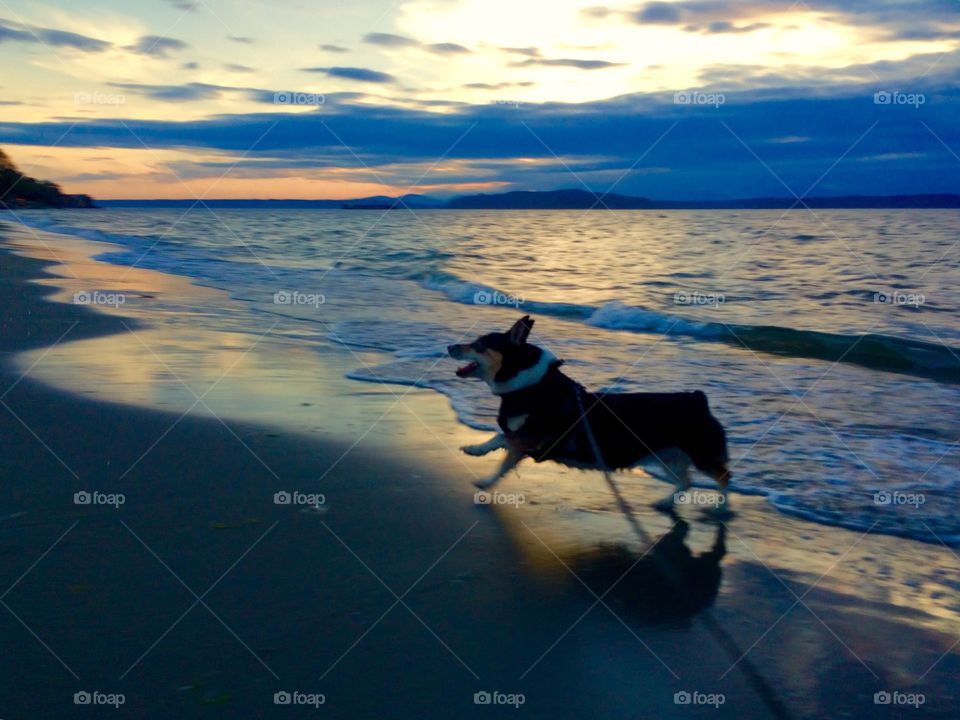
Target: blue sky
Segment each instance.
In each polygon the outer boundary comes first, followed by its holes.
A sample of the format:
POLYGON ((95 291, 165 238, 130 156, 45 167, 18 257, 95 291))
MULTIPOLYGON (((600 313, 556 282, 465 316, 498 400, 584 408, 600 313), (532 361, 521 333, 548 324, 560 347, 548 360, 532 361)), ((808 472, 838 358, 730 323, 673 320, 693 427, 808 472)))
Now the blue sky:
POLYGON ((25 170, 97 197, 355 197, 411 191, 435 195, 574 187, 667 199, 960 192, 960 137, 957 84, 960 61, 960 3, 942 0, 780 2, 773 0, 693 0, 601 5, 573 0, 407 0, 353 4, 298 0, 87 2, 80 17, 71 2, 41 2, 14 6, 0 0, 0 143, 25 170))

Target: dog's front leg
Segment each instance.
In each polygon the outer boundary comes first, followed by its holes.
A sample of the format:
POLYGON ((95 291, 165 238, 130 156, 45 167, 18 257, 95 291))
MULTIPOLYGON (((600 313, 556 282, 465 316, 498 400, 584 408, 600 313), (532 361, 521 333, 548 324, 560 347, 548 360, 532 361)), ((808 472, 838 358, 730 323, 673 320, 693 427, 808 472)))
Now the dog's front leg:
POLYGON ((493 451, 506 447, 506 442, 503 433, 499 433, 484 443, 473 445, 467 445, 459 448, 468 455, 477 456, 483 456, 493 451))
POLYGON ((473 484, 480 489, 488 489, 494 485, 506 474, 515 467, 523 459, 524 454, 512 448, 508 447, 508 451, 500 466, 494 474, 490 478, 483 480, 478 480, 473 484))

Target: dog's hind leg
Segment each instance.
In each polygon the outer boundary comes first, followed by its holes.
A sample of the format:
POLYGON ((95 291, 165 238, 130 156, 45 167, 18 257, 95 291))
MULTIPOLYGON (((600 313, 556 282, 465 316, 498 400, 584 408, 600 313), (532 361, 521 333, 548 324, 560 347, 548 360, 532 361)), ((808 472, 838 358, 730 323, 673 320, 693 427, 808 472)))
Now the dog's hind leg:
POLYGON ((667 476, 674 484, 674 490, 669 495, 654 503, 654 507, 659 510, 670 510, 673 506, 678 494, 687 490, 691 484, 690 472, 691 460, 687 454, 678 448, 667 448, 657 454, 657 459, 661 464, 667 476))
POLYGON ((489 440, 481 444, 467 445, 460 448, 466 454, 474 456, 483 456, 493 451, 506 447, 506 442, 503 433, 498 433, 489 440))
POLYGON ((474 484, 477 488, 484 489, 488 489, 494 485, 506 474, 515 467, 525 456, 521 453, 513 449, 508 447, 508 451, 500 466, 495 473, 491 477, 484 480, 477 480, 474 484))

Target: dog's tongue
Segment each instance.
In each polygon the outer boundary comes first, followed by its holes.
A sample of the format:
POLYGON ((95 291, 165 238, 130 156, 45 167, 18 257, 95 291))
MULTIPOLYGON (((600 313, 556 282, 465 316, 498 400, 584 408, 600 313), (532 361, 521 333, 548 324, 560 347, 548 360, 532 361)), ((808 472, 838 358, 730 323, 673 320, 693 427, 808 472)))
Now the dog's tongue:
POLYGON ((456 374, 459 377, 466 377, 472 373, 478 366, 478 363, 474 362, 471 362, 457 369, 456 374))

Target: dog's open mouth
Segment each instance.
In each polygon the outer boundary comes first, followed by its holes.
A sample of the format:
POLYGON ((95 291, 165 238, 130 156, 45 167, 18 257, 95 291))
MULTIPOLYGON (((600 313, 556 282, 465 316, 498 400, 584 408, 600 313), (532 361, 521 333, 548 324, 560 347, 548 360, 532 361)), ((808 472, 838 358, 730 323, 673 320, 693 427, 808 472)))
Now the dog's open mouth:
POLYGON ((461 367, 456 370, 456 376, 463 378, 468 377, 474 373, 479 367, 479 363, 472 361, 461 367))

